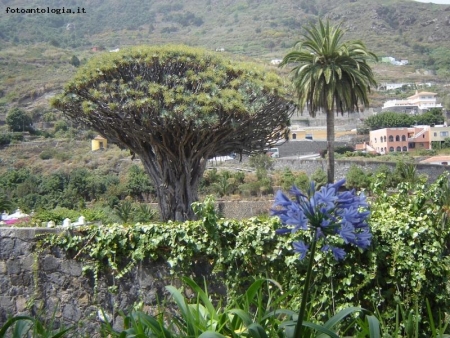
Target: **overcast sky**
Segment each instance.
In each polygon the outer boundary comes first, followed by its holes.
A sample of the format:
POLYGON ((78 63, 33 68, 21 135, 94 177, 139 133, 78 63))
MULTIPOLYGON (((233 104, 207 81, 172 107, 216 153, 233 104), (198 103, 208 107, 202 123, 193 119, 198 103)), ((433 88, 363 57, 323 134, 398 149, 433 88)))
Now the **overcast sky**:
POLYGON ((416 1, 425 3, 429 3, 432 2, 430 3, 441 4, 450 4, 450 0, 414 0, 416 1))

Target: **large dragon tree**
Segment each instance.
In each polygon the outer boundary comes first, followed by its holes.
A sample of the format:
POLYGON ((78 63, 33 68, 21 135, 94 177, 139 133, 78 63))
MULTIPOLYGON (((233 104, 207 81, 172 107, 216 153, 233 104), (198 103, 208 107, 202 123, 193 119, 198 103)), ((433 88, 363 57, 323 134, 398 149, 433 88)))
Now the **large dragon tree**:
POLYGON ((68 117, 97 131, 119 146, 128 148, 140 158, 156 189, 162 218, 181 221, 194 218, 191 203, 197 200, 198 185, 206 167, 208 158, 233 152, 242 154, 260 150, 284 136, 293 107, 283 96, 283 86, 279 77, 253 64, 238 63, 203 50, 182 46, 146 47, 131 48, 117 53, 106 53, 89 61, 66 86, 63 93, 52 101, 53 106, 64 112, 68 117))

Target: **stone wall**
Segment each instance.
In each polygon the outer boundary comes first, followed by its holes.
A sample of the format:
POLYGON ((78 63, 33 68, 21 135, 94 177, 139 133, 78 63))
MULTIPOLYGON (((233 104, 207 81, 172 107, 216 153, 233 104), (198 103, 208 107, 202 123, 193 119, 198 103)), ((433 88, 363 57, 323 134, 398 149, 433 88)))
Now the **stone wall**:
MULTIPOLYGON (((141 263, 122 279, 112 278, 110 274, 102 274, 98 280, 98 285, 94 285, 94 277, 83 274, 81 262, 67 258, 63 252, 56 250, 39 252, 36 239, 46 233, 57 232, 63 230, 40 228, 9 228, 1 227, 0 232, 0 328, 6 321, 8 316, 22 314, 51 318, 54 312, 57 325, 81 325, 77 331, 88 337, 99 337, 99 310, 103 309, 110 318, 116 328, 121 328, 122 322, 117 310, 126 310, 138 302, 145 302, 144 310, 150 313, 155 313, 158 305, 166 294, 165 285, 181 285, 170 273, 168 264, 162 261, 145 261, 141 263)), ((209 263, 199 258, 192 268, 192 275, 201 279, 205 276, 209 281, 211 274, 209 263)), ((224 293, 220 285, 209 282, 208 286, 215 292, 224 293)))
MULTIPOLYGON (((316 140, 310 141, 300 140, 302 141, 292 141, 286 142, 278 147, 279 149, 280 157, 293 156, 312 154, 317 154, 321 151, 327 149, 327 141, 316 140)), ((342 141, 335 141, 335 147, 345 146, 349 145, 348 142, 342 141)))
MULTIPOLYGON (((275 163, 275 169, 283 170, 284 168, 288 168, 294 171, 302 171, 311 176, 317 169, 327 170, 327 161, 324 159, 287 159, 279 158, 275 163)), ((373 172, 381 165, 386 165, 393 171, 397 163, 390 162, 366 161, 336 160, 335 163, 335 179, 338 180, 344 178, 352 165, 355 165, 367 172, 373 172)), ((450 166, 427 164, 416 164, 417 172, 420 174, 427 174, 429 183, 436 180, 439 175, 446 171, 450 171, 450 166)))
POLYGON ((273 200, 263 200, 259 201, 217 201, 217 206, 219 213, 225 217, 225 218, 244 219, 264 214, 268 214, 269 210, 273 204, 273 200))

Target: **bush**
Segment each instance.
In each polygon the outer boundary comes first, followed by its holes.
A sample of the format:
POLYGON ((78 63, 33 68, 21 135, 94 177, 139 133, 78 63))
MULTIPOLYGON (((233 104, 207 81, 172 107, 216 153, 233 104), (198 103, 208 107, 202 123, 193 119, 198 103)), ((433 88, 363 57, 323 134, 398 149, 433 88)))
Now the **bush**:
POLYGON ((258 155, 253 155, 249 157, 249 163, 251 167, 258 169, 272 170, 274 165, 274 159, 269 156, 265 154, 256 154, 258 155))
POLYGON ((23 133, 21 132, 14 132, 10 134, 11 136, 11 140, 14 141, 23 141, 24 139, 23 133))
POLYGON ((61 121, 57 121, 54 126, 54 131, 55 133, 59 131, 68 131, 69 127, 66 121, 60 120, 61 121))
POLYGON ((12 108, 8 113, 6 117, 6 122, 9 127, 11 131, 17 132, 24 131, 29 131, 31 132, 33 130, 32 125, 32 120, 30 116, 25 112, 22 110, 18 108, 12 108))
POLYGON ((367 175, 363 170, 356 166, 357 165, 352 164, 347 173, 346 178, 346 187, 349 188, 353 188, 358 189, 365 188, 369 187, 371 181, 370 179, 370 175, 367 175))
POLYGON ((47 160, 52 159, 55 155, 55 151, 52 149, 46 149, 42 151, 39 156, 42 160, 47 160))
POLYGON ((71 159, 72 156, 70 152, 62 151, 58 152, 57 151, 54 155, 55 158, 62 162, 64 162, 70 159, 71 159))
POLYGON ((321 169, 317 169, 311 176, 311 180, 315 182, 316 183, 316 187, 318 188, 326 184, 327 182, 327 174, 321 169))
POLYGON ((290 189, 294 184, 295 178, 292 171, 288 168, 285 168, 282 174, 281 179, 281 185, 282 189, 286 191, 290 189))
POLYGON ((336 149, 334 150, 336 154, 345 154, 347 152, 353 152, 354 150, 354 148, 350 146, 339 146, 334 148, 336 149))
POLYGON ((9 145, 11 141, 11 135, 7 134, 1 134, 0 137, 0 146, 7 145, 9 145))
POLYGON ((417 154, 420 156, 433 156, 437 155, 437 151, 434 149, 420 149, 422 150, 418 150, 417 154))

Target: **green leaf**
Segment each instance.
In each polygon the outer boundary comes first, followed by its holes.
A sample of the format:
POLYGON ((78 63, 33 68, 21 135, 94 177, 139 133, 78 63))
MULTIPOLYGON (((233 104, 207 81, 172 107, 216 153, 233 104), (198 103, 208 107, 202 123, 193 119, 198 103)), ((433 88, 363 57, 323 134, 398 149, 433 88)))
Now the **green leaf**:
POLYGON ((339 338, 339 336, 334 332, 323 326, 312 323, 311 322, 303 321, 303 326, 311 328, 325 335, 320 335, 317 337, 326 337, 328 336, 332 338, 339 338))
POLYGON ((244 311, 240 309, 230 309, 232 310, 228 310, 228 313, 234 314, 238 316, 242 321, 245 326, 248 327, 252 324, 252 320, 249 314, 244 311))
POLYGON ((177 304, 186 325, 186 334, 190 335, 195 334, 194 318, 189 308, 186 303, 185 298, 184 298, 179 290, 172 286, 166 286, 166 288, 171 294, 177 304))
POLYGON ((207 331, 203 333, 197 338, 225 338, 227 337, 219 333, 211 331, 207 331))
POLYGON ((369 326, 369 337, 372 338, 379 338, 381 337, 380 332, 380 323, 376 317, 372 315, 367 315, 369 316, 366 316, 369 326))
POLYGON ((249 330, 250 337, 257 338, 268 338, 267 334, 263 327, 261 325, 254 323, 248 327, 248 332, 249 330))
POLYGON ((1 327, 0 332, 0 338, 6 337, 6 333, 10 327, 11 328, 15 323, 13 338, 18 338, 23 336, 29 330, 31 326, 34 322, 34 318, 27 316, 16 316, 7 320, 7 322, 1 327))
POLYGON ((329 329, 330 329, 334 327, 341 322, 344 318, 353 313, 363 311, 363 309, 359 307, 350 307, 340 311, 326 322, 323 326, 329 329))

